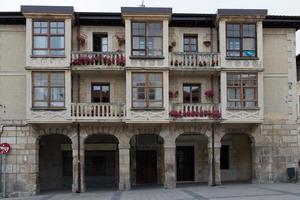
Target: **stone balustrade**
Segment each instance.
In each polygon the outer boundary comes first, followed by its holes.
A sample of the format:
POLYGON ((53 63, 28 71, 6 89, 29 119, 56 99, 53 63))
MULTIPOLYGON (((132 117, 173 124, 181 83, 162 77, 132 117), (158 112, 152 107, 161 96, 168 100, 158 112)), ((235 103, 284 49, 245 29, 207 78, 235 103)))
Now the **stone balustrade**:
POLYGON ((182 68, 186 67, 203 68, 212 68, 220 66, 220 57, 218 53, 211 53, 193 52, 174 52, 170 53, 169 58, 170 66, 173 68, 182 68))

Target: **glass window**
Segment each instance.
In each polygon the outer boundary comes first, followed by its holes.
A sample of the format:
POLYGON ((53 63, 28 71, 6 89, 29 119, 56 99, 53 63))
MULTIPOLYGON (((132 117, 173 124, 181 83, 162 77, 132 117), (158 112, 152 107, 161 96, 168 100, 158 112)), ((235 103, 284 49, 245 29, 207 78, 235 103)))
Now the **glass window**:
POLYGON ((94 33, 93 36, 93 51, 98 52, 107 52, 108 50, 108 35, 106 34, 102 34, 94 33))
POLYGON ((162 24, 157 22, 146 23, 144 22, 133 22, 132 25, 132 55, 135 56, 162 56, 162 24))
POLYGON ((183 102, 186 103, 197 103, 201 102, 201 84, 183 84, 183 102))
POLYGON ((234 24, 228 23, 227 26, 227 46, 226 44, 227 50, 227 56, 230 57, 255 57, 257 56, 256 43, 256 25, 254 24, 234 24))
POLYGON ((163 107, 163 90, 162 73, 133 73, 132 76, 132 104, 133 108, 159 108, 163 107))
POLYGON ((65 52, 64 53, 65 31, 65 26, 64 22, 58 21, 33 21, 33 43, 32 54, 38 56, 63 56, 65 52))
POLYGON ((228 73, 227 76, 227 106, 230 108, 256 108, 257 106, 257 74, 244 74, 228 73))
POLYGON ((198 36, 196 35, 184 35, 184 52, 197 52, 198 50, 198 36))
POLYGON ((33 72, 32 76, 33 82, 32 80, 33 86, 32 84, 33 99, 32 97, 33 103, 33 107, 47 108, 64 107, 65 105, 65 90, 64 73, 62 72, 33 72))
POLYGON ((110 102, 110 84, 108 83, 92 83, 91 101, 94 103, 98 103, 98 102, 102 103, 106 103, 110 102))

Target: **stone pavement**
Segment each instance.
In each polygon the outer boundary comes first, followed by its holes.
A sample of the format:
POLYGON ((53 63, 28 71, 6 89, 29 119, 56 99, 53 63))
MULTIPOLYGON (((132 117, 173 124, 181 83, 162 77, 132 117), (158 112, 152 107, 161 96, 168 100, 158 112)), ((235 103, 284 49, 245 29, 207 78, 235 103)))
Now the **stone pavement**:
POLYGON ((72 200, 300 200, 300 184, 284 183, 278 184, 228 184, 216 187, 192 185, 180 185, 175 189, 151 188, 140 188, 122 192, 118 191, 110 191, 106 190, 100 191, 94 191, 78 194, 67 192, 48 193, 31 197, 14 198, 10 198, 10 200, 72 200))

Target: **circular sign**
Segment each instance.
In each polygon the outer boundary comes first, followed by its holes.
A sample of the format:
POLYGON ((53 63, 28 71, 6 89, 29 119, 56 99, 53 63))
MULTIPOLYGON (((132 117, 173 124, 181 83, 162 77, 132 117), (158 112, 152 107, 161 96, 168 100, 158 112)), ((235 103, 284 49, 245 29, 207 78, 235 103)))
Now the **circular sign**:
POLYGON ((1 143, 0 146, 0 154, 8 154, 9 153, 11 148, 9 144, 7 143, 1 143))

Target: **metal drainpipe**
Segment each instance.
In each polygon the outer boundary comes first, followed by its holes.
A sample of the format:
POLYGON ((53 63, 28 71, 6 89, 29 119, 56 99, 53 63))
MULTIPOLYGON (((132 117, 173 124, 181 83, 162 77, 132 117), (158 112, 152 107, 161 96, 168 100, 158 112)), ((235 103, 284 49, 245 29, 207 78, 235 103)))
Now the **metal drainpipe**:
POLYGON ((215 157, 214 142, 215 127, 215 123, 213 121, 212 126, 212 186, 216 186, 215 173, 215 157))

